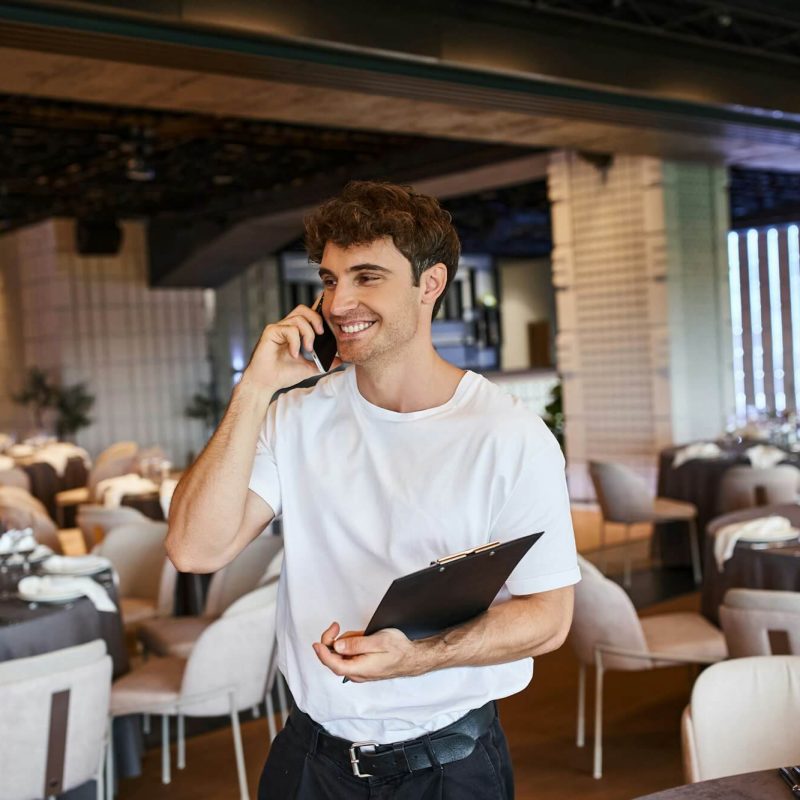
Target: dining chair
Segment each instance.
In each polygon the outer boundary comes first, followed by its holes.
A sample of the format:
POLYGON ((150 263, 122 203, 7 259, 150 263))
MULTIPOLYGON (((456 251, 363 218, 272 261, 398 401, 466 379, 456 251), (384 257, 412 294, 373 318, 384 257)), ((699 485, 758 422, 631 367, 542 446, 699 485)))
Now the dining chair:
POLYGON ((125 506, 110 508, 101 505, 88 503, 79 505, 76 522, 77 526, 81 531, 86 543, 87 549, 90 550, 101 542, 110 531, 121 525, 131 523, 145 523, 149 518, 136 509, 125 506))
POLYGON ((134 632, 144 620, 171 614, 173 609, 177 571, 167 557, 164 545, 167 529, 166 523, 147 520, 143 522, 125 524, 114 528, 92 552, 108 558, 113 565, 118 586, 121 614, 126 630, 134 632))
POLYGON ((131 471, 136 461, 139 446, 134 442, 124 441, 110 446, 98 456, 89 474, 86 486, 58 492, 55 497, 56 511, 60 527, 64 527, 66 509, 84 503, 92 503, 95 499, 95 490, 100 481, 113 477, 124 475, 131 471))
POLYGON ((26 472, 18 467, 14 467, 0 471, 0 486, 10 486, 24 489, 29 493, 31 489, 31 483, 30 478, 26 472))
MULTIPOLYGON (((249 795, 239 723, 239 713, 260 703, 264 697, 274 643, 277 582, 273 582, 242 597, 202 632, 188 658, 152 656, 140 666, 118 680, 112 687, 111 716, 145 713, 162 716, 162 783, 169 784, 171 779, 169 718, 177 716, 178 732, 177 765, 180 770, 185 767, 185 746, 184 717, 230 716, 241 800, 249 800, 249 795)), ((108 785, 113 785, 113 763, 109 760, 107 772, 108 785)))
POLYGON ((725 635, 729 656, 733 658, 761 655, 800 655, 800 592, 735 588, 727 591, 719 611, 722 628, 725 635))
POLYGON ((589 471, 602 513, 600 540, 601 550, 605 551, 605 532, 608 523, 622 524, 625 529, 625 558, 623 583, 628 588, 631 584, 630 530, 632 525, 642 523, 661 523, 677 521, 686 522, 688 530, 694 581, 697 585, 702 581, 701 562, 696 521, 698 509, 691 503, 653 496, 646 484, 632 469, 617 463, 589 461, 589 471))
POLYGON ((60 795, 92 780, 96 781, 96 798, 102 800, 104 792, 102 776, 103 756, 107 741, 112 664, 104 641, 98 639, 88 643, 35 656, 13 659, 0 663, 0 794, 4 800, 29 800, 60 795))
POLYGON ((61 553, 61 545, 58 538, 56 527, 45 507, 40 501, 23 488, 12 486, 0 486, 0 521, 7 530, 12 528, 21 529, 29 527, 33 530, 34 536, 39 543, 49 546, 56 553, 61 553))
POLYGON ((734 466, 724 472, 720 483, 717 512, 723 514, 743 509, 771 504, 796 503, 800 497, 800 469, 789 464, 781 464, 768 468, 756 468, 749 466, 734 466))
POLYGON ((240 598, 257 587, 268 566, 278 554, 282 552, 283 538, 266 532, 255 539, 228 564, 213 575, 209 584, 203 614, 198 616, 162 616, 142 622, 137 633, 145 652, 163 656, 175 656, 188 657, 197 640, 204 630, 223 614, 225 610, 240 598))
POLYGON ((734 659, 710 666, 698 677, 692 690, 690 703, 683 712, 681 724, 683 762, 686 781, 692 783, 742 773, 775 768, 800 762, 800 656, 756 656, 734 659))
POLYGON ((606 577, 591 563, 579 555, 581 580, 575 587, 575 606, 569 640, 579 661, 578 706, 576 743, 579 748, 585 744, 585 702, 587 666, 595 666, 595 699, 593 776, 599 779, 602 775, 602 729, 604 672, 611 670, 639 671, 685 664, 710 664, 724 659, 727 654, 723 633, 699 614, 692 612, 678 612, 639 617, 630 599, 622 587, 606 577))

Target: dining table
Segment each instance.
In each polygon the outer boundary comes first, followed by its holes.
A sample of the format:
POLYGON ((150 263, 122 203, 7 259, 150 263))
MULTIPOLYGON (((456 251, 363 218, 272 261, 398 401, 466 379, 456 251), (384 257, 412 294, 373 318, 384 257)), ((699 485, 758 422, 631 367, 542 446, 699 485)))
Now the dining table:
POLYGON ((792 794, 775 768, 725 777, 679 786, 636 798, 634 800, 791 800, 792 794))
POLYGON ((766 543, 737 541, 732 557, 724 562, 722 571, 718 568, 714 554, 714 541, 716 532, 724 526, 767 516, 778 516, 787 518, 793 527, 800 530, 800 504, 781 504, 743 510, 718 517, 709 525, 705 545, 705 564, 701 595, 701 613, 713 623, 719 625, 719 607, 727 590, 734 588, 742 588, 793 591, 800 591, 800 541, 796 538, 792 541, 766 543))
MULTIPOLYGON (((705 555, 705 539, 707 526, 719 513, 719 503, 720 489, 725 472, 735 466, 749 466, 750 462, 746 454, 747 449, 762 443, 754 440, 731 439, 714 442, 720 447, 720 455, 715 458, 694 458, 675 467, 675 456, 687 445, 675 445, 660 450, 658 462, 657 496, 692 503, 697 509, 697 526, 701 555, 705 555)), ((691 565, 689 537, 685 535, 685 522, 671 522, 654 525, 653 547, 664 567, 691 565)), ((786 457, 782 463, 791 464, 800 469, 800 453, 785 449, 786 457)), ((704 570, 709 563, 703 558, 704 570)))
MULTIPOLYGON (((0 596, 0 661, 33 656, 81 644, 98 639, 104 640, 112 662, 112 672, 114 680, 128 672, 130 667, 122 621, 120 613, 100 612, 86 596, 65 603, 27 602, 8 590, 9 576, 4 574, 4 591, 0 596)), ((115 718, 113 728, 114 752, 117 775, 121 777, 141 775, 141 760, 144 748, 138 716, 115 718)), ((119 599, 113 572, 109 569, 90 576, 105 589, 114 603, 119 607, 119 599)), ((91 781, 58 796, 60 800, 95 800, 95 781, 91 781)), ((32 565, 30 573, 35 574, 42 570, 36 565, 32 565)))

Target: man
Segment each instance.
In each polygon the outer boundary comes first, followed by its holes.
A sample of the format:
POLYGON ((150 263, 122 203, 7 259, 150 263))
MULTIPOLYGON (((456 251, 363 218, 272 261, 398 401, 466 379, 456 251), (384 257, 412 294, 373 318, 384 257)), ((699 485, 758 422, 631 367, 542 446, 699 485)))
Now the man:
POLYGON ((167 547, 173 561, 182 571, 212 571, 226 564, 278 514, 283 514, 285 558, 278 603, 279 663, 296 703, 288 724, 272 745, 259 789, 262 800, 310 800, 384 797, 399 800, 513 797, 513 778, 506 744, 493 701, 523 689, 532 677, 532 657, 561 646, 572 619, 572 584, 579 581, 561 451, 540 419, 479 375, 456 368, 439 357, 431 342, 431 322, 456 271, 460 247, 448 214, 433 199, 396 185, 352 182, 305 222, 309 259, 319 264, 323 287, 321 312, 336 336, 339 357, 350 366, 270 400, 276 392, 315 375, 315 368, 300 354, 322 330, 322 316, 304 305, 265 329, 216 433, 175 491, 167 547), (391 628, 366 637, 341 630, 363 630, 392 579, 427 566, 433 559, 498 539, 508 540, 539 530, 546 532, 511 575, 499 601, 475 620, 418 642, 391 628))

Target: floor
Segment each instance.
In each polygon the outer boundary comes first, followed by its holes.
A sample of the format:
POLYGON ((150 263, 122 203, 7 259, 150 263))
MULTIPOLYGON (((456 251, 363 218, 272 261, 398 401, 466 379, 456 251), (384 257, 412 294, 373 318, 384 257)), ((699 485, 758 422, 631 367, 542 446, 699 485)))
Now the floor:
MULTIPOLYGON (((639 673, 607 673, 605 697, 605 775, 600 781, 591 777, 591 736, 582 750, 574 746, 577 675, 577 665, 568 645, 559 651, 537 659, 535 678, 525 691, 500 702, 500 711, 509 741, 517 783, 516 800, 561 800, 578 797, 589 800, 625 800, 682 783, 679 720, 690 693, 692 674, 687 667, 679 667, 639 673)), ((164 787, 160 781, 160 751, 157 744, 146 753, 142 777, 121 781, 119 800, 166 798, 173 800, 235 800, 238 796, 232 741, 228 726, 191 737, 187 743, 187 769, 175 771, 173 746, 173 784, 164 787)), ((645 526, 633 533, 634 579, 631 592, 638 607, 648 606, 643 613, 699 609, 699 596, 693 591, 689 570, 656 571, 649 568, 649 532, 645 526)), ((263 718, 244 722, 242 728, 251 793, 254 797, 258 779, 268 747, 267 723, 263 718)), ((598 545, 599 519, 596 509, 589 507, 572 509, 579 551, 596 561, 597 555, 591 552, 598 545)), ((623 548, 611 548, 608 553, 609 574, 621 573, 623 548)), ((609 531, 609 542, 622 542, 622 531, 609 531)), ((591 689, 586 707, 593 708, 591 689)))

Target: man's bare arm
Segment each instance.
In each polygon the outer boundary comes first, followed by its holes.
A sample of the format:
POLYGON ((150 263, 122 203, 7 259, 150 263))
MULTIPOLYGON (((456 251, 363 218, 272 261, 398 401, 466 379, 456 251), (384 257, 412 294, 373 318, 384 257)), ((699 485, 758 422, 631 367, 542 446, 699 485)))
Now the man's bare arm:
POLYGON ((532 595, 518 596, 490 608, 474 620, 429 638, 412 641, 396 629, 389 629, 367 636, 347 634, 339 638, 339 626, 334 622, 313 646, 321 662, 338 675, 346 676, 355 682, 417 675, 448 667, 492 665, 539 655, 555 650, 563 644, 571 625, 573 605, 573 586, 532 595))
POLYGON ((179 570, 194 572, 212 572, 230 562, 274 517, 273 509, 248 488, 258 438, 271 398, 275 392, 316 374, 318 370, 300 354, 301 344, 311 350, 315 333, 322 331, 321 316, 306 306, 298 306, 289 316, 279 322, 266 327, 240 382, 234 390, 223 420, 207 445, 177 486, 171 504, 166 544, 168 555, 179 570))

